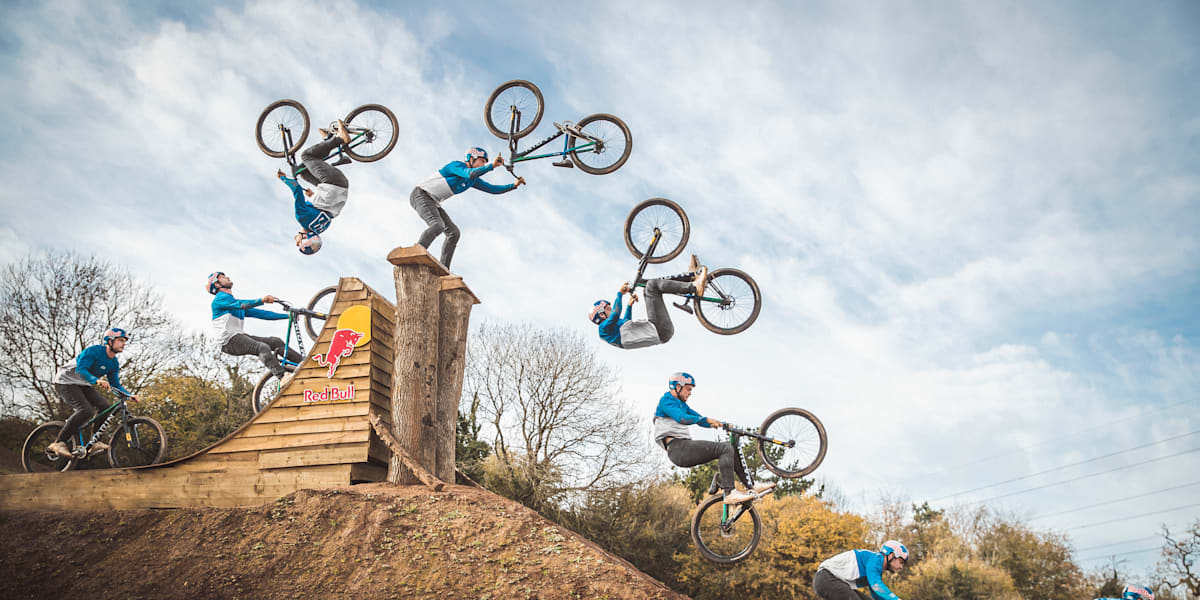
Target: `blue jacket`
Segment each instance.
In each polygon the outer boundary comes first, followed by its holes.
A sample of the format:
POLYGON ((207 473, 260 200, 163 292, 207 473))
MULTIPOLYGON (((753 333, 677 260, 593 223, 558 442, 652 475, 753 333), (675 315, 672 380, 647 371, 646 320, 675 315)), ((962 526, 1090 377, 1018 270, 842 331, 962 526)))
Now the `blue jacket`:
POLYGON ((227 292, 222 291, 216 294, 211 304, 213 324, 218 334, 222 345, 235 335, 242 332, 244 319, 248 317, 269 320, 279 320, 287 318, 287 314, 253 308, 263 304, 262 299, 244 300, 237 299, 227 292))
POLYGON ((654 431, 654 441, 662 447, 664 438, 668 437, 682 439, 691 439, 687 428, 692 425, 699 425, 706 428, 712 428, 707 422, 707 418, 701 415, 684 402, 667 391, 660 399, 657 405, 653 421, 654 431))
MULTIPOLYGON (((112 387, 126 394, 132 394, 120 384, 119 372, 120 366, 116 358, 110 358, 107 353, 107 347, 101 343, 84 349, 75 359, 74 374, 89 385, 95 385, 101 376, 105 377, 112 387)), ((64 382, 72 378, 68 375, 64 382)))
POLYGON ((884 556, 880 553, 867 550, 851 550, 839 554, 821 563, 820 568, 856 587, 867 587, 875 600, 900 600, 883 582, 882 578, 885 562, 884 556))
POLYGON ((306 198, 302 188, 295 179, 281 177, 280 179, 291 189, 294 197, 294 204, 295 218, 305 231, 319 234, 324 232, 332 222, 332 217, 328 212, 315 208, 306 198))
POLYGON ((614 346, 621 347, 620 328, 632 318, 632 305, 625 308, 625 314, 621 316, 623 294, 619 293, 613 303, 612 309, 609 318, 600 323, 598 328, 599 336, 607 342, 614 346))
POLYGON ((501 194, 515 189, 516 184, 498 185, 491 184, 481 179, 482 175, 492 171, 493 167, 490 163, 475 169, 470 169, 463 161, 452 161, 444 166, 434 175, 422 182, 416 186, 426 191, 438 203, 452 196, 463 192, 470 188, 478 189, 493 194, 501 194))

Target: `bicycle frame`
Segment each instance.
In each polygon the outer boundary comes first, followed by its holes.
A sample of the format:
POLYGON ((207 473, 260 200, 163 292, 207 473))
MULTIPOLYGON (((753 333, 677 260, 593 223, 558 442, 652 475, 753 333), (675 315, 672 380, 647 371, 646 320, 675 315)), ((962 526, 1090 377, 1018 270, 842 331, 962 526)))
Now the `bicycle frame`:
MULTIPOLYGON (((358 132, 351 138, 350 143, 345 147, 353 148, 365 143, 373 142, 374 133, 365 129, 358 132)), ((297 164, 295 153, 289 152, 285 152, 287 162, 291 168, 293 177, 308 169, 302 164, 297 164)), ((285 149, 293 147, 293 139, 291 130, 282 124, 279 126, 285 149)), ((340 145, 337 150, 323 159, 327 161, 331 158, 338 157, 342 157, 348 160, 348 157, 344 156, 345 148, 340 145)), ((356 128, 350 126, 351 131, 356 128)))
POLYGON ((86 456, 87 450, 100 439, 101 435, 108 429, 112 421, 120 415, 122 428, 126 428, 129 418, 129 412, 126 405, 126 398, 122 396, 118 400, 83 424, 75 434, 78 448, 82 448, 86 456), (103 418, 102 423, 94 429, 94 433, 85 441, 85 432, 103 418))
MULTIPOLYGON (((662 237, 662 231, 656 227, 650 244, 640 260, 637 272, 632 286, 644 288, 648 280, 643 276, 646 268, 649 263, 649 258, 653 253, 662 237)), ((692 310, 687 303, 691 299, 725 305, 731 300, 718 290, 720 297, 702 296, 698 297, 694 294, 680 294, 684 299, 684 303, 674 303, 676 307, 691 314, 692 310)), ((678 281, 690 281, 694 276, 686 273, 668 276, 663 278, 678 281)))
POLYGON ((515 137, 515 133, 520 130, 521 114, 515 106, 511 106, 510 120, 509 143, 509 160, 503 165, 510 173, 515 175, 514 170, 515 163, 556 156, 566 156, 572 152, 590 149, 602 150, 602 141, 592 137, 581 131, 573 131, 568 135, 567 126, 559 126, 557 131, 536 144, 519 152, 517 148, 518 138, 515 137), (554 140, 565 135, 567 136, 562 151, 530 156, 530 154, 554 140), (572 146, 573 141, 579 139, 587 140, 584 144, 572 146))
MULTIPOLYGON (((303 309, 294 309, 287 303, 283 301, 276 301, 287 311, 288 315, 287 333, 285 339, 285 344, 283 354, 279 359, 282 366, 287 367, 298 367, 300 363, 294 362, 287 359, 288 352, 293 331, 294 331, 297 339, 297 351, 303 357, 305 353, 303 338, 300 331, 299 320, 298 316, 302 313, 303 309)), ((316 316, 320 313, 312 313, 316 316)), ((319 315, 323 317, 326 315, 319 315)))

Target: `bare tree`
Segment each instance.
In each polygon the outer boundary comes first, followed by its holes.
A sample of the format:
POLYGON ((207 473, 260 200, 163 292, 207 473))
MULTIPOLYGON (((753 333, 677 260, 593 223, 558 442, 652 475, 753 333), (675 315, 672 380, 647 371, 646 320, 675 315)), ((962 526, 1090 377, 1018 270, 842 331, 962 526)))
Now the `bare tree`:
POLYGON ((125 270, 104 261, 67 252, 51 252, 30 255, 18 262, 5 265, 0 272, 0 337, 9 349, 6 359, 0 362, 0 381, 17 391, 5 411, 42 419, 60 416, 64 409, 53 390, 52 380, 58 367, 71 363, 84 348, 99 343, 102 332, 113 326, 124 327, 131 335, 129 350, 121 355, 121 378, 127 389, 136 390, 189 351, 190 338, 179 334, 180 328, 162 307, 161 298, 147 285, 135 279, 125 270))
POLYGON ((528 324, 512 325, 485 323, 476 330, 468 345, 462 411, 479 419, 485 437, 490 435, 493 451, 488 464, 505 481, 491 481, 507 495, 545 513, 577 493, 606 489, 641 477, 649 442, 638 419, 617 399, 618 387, 614 371, 598 359, 593 348, 582 336, 562 330, 537 329, 528 324))
POLYGON ((1196 520, 1182 535, 1175 539, 1168 528, 1164 524, 1163 529, 1164 544, 1160 561, 1157 569, 1164 585, 1172 589, 1183 587, 1190 598, 1200 597, 1200 520, 1196 520))

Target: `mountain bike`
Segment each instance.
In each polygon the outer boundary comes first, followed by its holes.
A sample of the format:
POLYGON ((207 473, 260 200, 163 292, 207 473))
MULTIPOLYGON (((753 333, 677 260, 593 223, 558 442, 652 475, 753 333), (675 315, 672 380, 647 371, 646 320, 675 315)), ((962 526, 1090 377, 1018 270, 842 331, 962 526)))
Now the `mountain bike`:
POLYGON ((107 456, 110 465, 115 468, 145 466, 160 462, 164 456, 167 443, 164 428, 152 418, 132 416, 126 404, 129 396, 113 388, 117 399, 111 406, 99 412, 83 425, 66 443, 71 452, 71 458, 62 457, 46 448, 56 441, 60 432, 65 425, 64 421, 54 421, 41 424, 32 431, 24 442, 21 457, 24 470, 31 473, 72 470, 81 462, 96 454, 93 450, 94 445, 107 434, 109 438, 107 456))
MULTIPOLYGON (((354 109, 343 119, 350 135, 350 143, 342 145, 324 160, 335 159, 331 164, 335 166, 348 164, 351 159, 360 162, 376 162, 392 151, 398 140, 398 122, 395 116, 387 107, 377 104, 365 104, 354 109)), ((300 102, 284 98, 268 105, 259 116, 256 127, 256 140, 260 149, 271 158, 285 158, 291 168, 293 177, 307 170, 304 165, 297 163, 296 156, 306 140, 310 126, 308 113, 300 102)))
MULTIPOLYGON (((744 331, 752 325, 760 312, 762 301, 759 289, 753 278, 741 270, 732 268, 721 268, 710 271, 703 296, 683 295, 683 303, 671 303, 677 308, 695 316, 705 328, 717 334, 732 335, 744 331)), ((687 244, 690 234, 690 225, 687 215, 677 203, 664 198, 652 198, 636 205, 625 220, 624 237, 628 249, 640 262, 633 283, 634 287, 646 287, 645 268, 651 263, 664 263, 678 256, 687 244)), ((696 273, 686 272, 663 278, 678 281, 691 281, 696 273)))
MULTIPOLYGON (((757 430, 746 430, 725 423, 723 427, 729 434, 729 442, 734 447, 736 460, 741 461, 740 443, 742 436, 757 439, 757 451, 767 469, 780 477, 789 479, 802 477, 813 472, 823 460, 827 449, 827 437, 823 424, 811 413, 801 408, 784 408, 769 415, 757 430)), ((741 504, 727 505, 723 503, 723 495, 718 493, 718 480, 715 476, 707 491, 711 495, 698 506, 691 522, 691 536, 702 558, 718 564, 733 564, 746 560, 754 551, 761 540, 762 524, 754 503, 774 490, 754 494, 756 499, 741 504)))
POLYGON ((556 131, 541 141, 523 150, 518 150, 518 140, 532 133, 543 117, 544 105, 542 93, 533 83, 521 79, 504 83, 492 92, 485 105, 484 118, 490 132, 509 143, 509 156, 504 166, 513 176, 515 163, 550 157, 562 157, 553 165, 570 168, 576 166, 584 172, 595 175, 612 173, 627 161, 632 148, 632 137, 628 126, 620 119, 610 114, 599 113, 587 116, 577 122, 554 123, 556 131), (561 151, 532 155, 538 149, 563 136, 565 140, 561 151))
MULTIPOLYGON (((293 332, 295 337, 297 351, 303 361, 306 354, 300 324, 303 320, 305 331, 313 342, 317 341, 322 330, 337 288, 330 286, 317 292, 309 302, 306 308, 293 307, 288 301, 276 299, 275 303, 281 306, 288 314, 287 330, 282 355, 278 357, 280 364, 286 372, 293 373, 301 363, 289 360, 287 356, 291 347, 293 332)), ((282 390, 283 380, 273 373, 268 372, 257 382, 250 400, 251 406, 255 413, 260 412, 276 398, 282 390)))

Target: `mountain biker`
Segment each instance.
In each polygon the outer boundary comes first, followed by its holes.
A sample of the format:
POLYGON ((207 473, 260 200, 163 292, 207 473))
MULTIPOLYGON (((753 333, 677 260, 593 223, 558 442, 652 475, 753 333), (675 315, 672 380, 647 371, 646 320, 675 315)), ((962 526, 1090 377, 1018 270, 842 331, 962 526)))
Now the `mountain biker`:
MULTIPOLYGON (((105 332, 102 337, 103 343, 88 347, 77 356, 73 364, 62 366, 56 374, 53 383, 56 394, 74 410, 60 431, 56 440, 46 448, 64 458, 72 457, 66 441, 76 434, 81 426, 94 416, 97 411, 106 409, 109 405, 92 386, 96 385, 106 390, 115 389, 129 396, 131 400, 137 401, 137 397, 133 395, 121 385, 119 375, 120 366, 115 357, 124 350, 129 338, 128 333, 123 328, 113 327, 105 332)), ((89 454, 95 454, 108 450, 109 444, 98 441, 89 448, 89 454)))
POLYGON ((498 155, 489 165, 486 149, 474 147, 467 150, 466 161, 452 161, 414 188, 410 196, 410 204, 428 226, 416 243, 427 249, 439 234, 445 233, 441 256, 441 264, 448 269, 460 236, 460 231, 440 204, 452 196, 473 188, 492 194, 506 193, 527 182, 519 176, 514 184, 494 185, 482 180, 482 176, 503 163, 502 156, 498 155))
POLYGON ((1127 585, 1123 590, 1122 595, 1120 599, 1112 599, 1102 598, 1096 600, 1154 600, 1155 596, 1152 590, 1148 587, 1127 585))
POLYGON ((296 179, 287 177, 283 171, 277 171, 277 176, 293 191, 295 217, 303 229, 294 236, 295 243, 301 253, 307 255, 315 254, 323 246, 319 234, 324 232, 343 209, 348 197, 348 179, 339 169, 325 161, 327 154, 339 146, 351 142, 345 123, 339 120, 336 135, 325 129, 318 129, 324 140, 304 150, 301 155, 302 164, 307 168, 299 174, 316 189, 302 188, 296 179), (306 195, 311 198, 311 202, 305 199, 306 195))
POLYGON ((675 466, 689 468, 717 460, 719 470, 718 483, 724 493, 724 504, 737 504, 757 499, 757 495, 774 488, 777 484, 765 482, 756 484, 746 471, 739 454, 731 444, 723 442, 692 440, 688 432, 688 426, 693 425, 709 428, 718 428, 724 426, 720 421, 702 416, 687 404, 695 385, 695 377, 685 372, 677 372, 672 375, 668 382, 670 390, 660 398, 653 421, 655 442, 666 450, 668 457, 675 466), (734 474, 748 490, 753 490, 754 494, 734 489, 734 474))
MULTIPOLYGON (((266 320, 277 320, 286 319, 288 315, 254 308, 263 304, 275 303, 276 298, 270 295, 257 299, 235 299, 231 293, 233 282, 225 273, 219 271, 208 275, 207 291, 214 296, 212 303, 212 322, 218 333, 221 351, 234 356, 257 355, 264 365, 281 380, 286 374, 277 357, 286 348, 281 338, 253 336, 243 332, 244 319, 248 317, 266 320)), ((298 364, 303 358, 295 350, 287 348, 287 360, 298 364)))
POLYGON ((689 283, 663 278, 647 280, 645 290, 647 320, 632 320, 632 307, 639 300, 628 282, 621 285, 614 303, 602 299, 595 302, 589 316, 590 320, 598 326, 599 336, 613 346, 625 349, 643 348, 665 343, 673 337, 674 328, 662 297, 663 293, 678 294, 703 294, 708 275, 707 267, 700 266, 697 258, 693 254, 688 272, 695 274, 693 281, 689 283), (631 295, 631 302, 621 317, 622 296, 627 293, 631 295))
POLYGON ((854 588, 867 587, 873 600, 900 600, 882 581, 882 572, 887 571, 898 573, 903 569, 908 559, 908 550, 900 541, 890 540, 883 543, 880 552, 858 549, 840 553, 821 563, 814 577, 813 586, 818 596, 825 600, 859 600, 865 597, 854 588))

